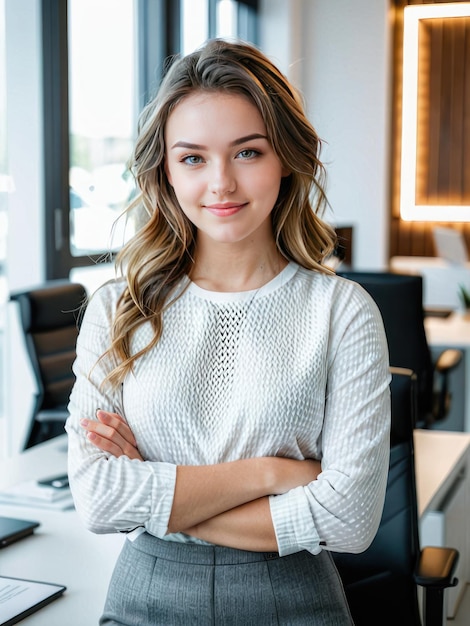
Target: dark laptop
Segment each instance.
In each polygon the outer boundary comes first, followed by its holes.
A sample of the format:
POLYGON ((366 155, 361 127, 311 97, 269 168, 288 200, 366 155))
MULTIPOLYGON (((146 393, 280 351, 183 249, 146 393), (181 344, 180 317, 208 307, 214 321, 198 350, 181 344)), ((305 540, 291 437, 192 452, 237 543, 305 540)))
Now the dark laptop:
POLYGON ((25 520, 0 516, 0 548, 3 548, 33 533, 35 528, 36 528, 40 525, 38 521, 25 520))

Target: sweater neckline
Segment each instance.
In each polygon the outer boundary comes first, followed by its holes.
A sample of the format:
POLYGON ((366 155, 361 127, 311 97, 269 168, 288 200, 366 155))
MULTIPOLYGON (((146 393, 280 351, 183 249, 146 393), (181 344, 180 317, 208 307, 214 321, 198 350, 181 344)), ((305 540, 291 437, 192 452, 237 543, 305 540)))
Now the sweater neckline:
POLYGON ((189 280, 188 292, 201 299, 208 300, 214 302, 234 302, 253 301, 255 297, 257 298, 266 296, 279 288, 290 280, 295 274, 300 266, 291 260, 282 271, 272 279, 260 288, 252 290, 237 292, 223 292, 206 290, 195 283, 189 280))

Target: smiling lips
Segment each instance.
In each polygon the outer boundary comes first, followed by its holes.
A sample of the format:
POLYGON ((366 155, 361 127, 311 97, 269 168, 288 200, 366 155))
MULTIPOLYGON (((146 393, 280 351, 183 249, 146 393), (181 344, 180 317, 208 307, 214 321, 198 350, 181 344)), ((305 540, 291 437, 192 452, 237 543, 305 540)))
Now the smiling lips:
POLYGON ((248 203, 219 203, 221 204, 204 205, 204 208, 211 213, 219 217, 228 217, 238 212, 244 208, 248 203))

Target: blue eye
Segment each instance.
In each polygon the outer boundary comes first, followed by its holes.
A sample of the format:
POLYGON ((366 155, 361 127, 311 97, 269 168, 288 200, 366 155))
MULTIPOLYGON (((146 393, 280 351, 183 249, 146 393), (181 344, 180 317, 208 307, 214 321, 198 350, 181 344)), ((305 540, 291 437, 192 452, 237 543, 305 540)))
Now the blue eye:
POLYGON ((237 157, 243 159, 250 159, 255 157, 259 155, 260 154, 257 150, 251 149, 245 149, 238 153, 237 157))
POLYGON ((202 157, 195 155, 188 155, 182 159, 182 162, 187 164, 190 165, 197 165, 201 163, 202 161, 202 157))

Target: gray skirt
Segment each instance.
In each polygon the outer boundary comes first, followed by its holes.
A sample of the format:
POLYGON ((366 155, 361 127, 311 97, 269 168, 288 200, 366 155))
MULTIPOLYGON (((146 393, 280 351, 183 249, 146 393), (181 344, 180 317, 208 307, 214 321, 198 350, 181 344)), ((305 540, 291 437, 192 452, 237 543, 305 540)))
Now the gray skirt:
POLYGON ((349 626, 353 624, 339 576, 330 554, 324 551, 315 556, 305 551, 283 557, 276 553, 250 552, 226 548, 162 541, 144 532, 135 541, 126 541, 113 573, 100 625, 118 624, 122 626, 230 626, 306 625, 317 626, 349 626))

